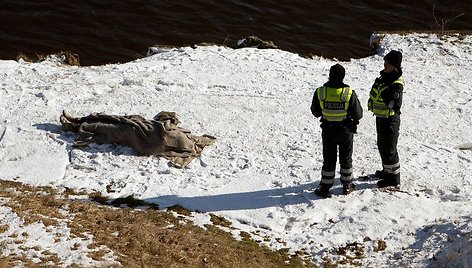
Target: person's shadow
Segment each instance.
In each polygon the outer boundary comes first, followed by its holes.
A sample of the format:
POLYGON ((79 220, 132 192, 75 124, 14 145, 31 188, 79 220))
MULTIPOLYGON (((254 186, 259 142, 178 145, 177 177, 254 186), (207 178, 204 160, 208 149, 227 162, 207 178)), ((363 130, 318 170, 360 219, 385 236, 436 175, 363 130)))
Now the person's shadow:
POLYGON ((174 195, 167 195, 145 199, 146 202, 159 204, 161 208, 175 205, 179 205, 189 210, 194 211, 206 212, 235 210, 256 209, 271 207, 277 207, 305 203, 311 204, 313 200, 319 199, 312 191, 316 187, 316 183, 309 183, 303 185, 248 192, 240 192, 201 196, 185 197, 174 195))

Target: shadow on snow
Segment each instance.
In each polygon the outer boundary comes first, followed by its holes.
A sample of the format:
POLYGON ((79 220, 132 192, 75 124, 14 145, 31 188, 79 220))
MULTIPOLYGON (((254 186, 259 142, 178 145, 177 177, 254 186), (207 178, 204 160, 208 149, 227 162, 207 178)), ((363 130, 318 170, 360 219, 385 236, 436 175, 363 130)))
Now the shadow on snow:
POLYGON ((66 143, 67 145, 66 147, 68 152, 70 152, 74 149, 79 149, 86 152, 91 153, 106 153, 110 152, 114 155, 127 155, 132 156, 136 155, 133 149, 129 147, 115 144, 98 144, 93 142, 86 146, 76 147, 73 146, 76 134, 72 132, 63 130, 61 125, 49 123, 44 123, 40 124, 33 124, 37 129, 52 133, 60 135, 56 139, 66 143))
POLYGON ((312 190, 316 187, 317 183, 309 183, 303 185, 281 188, 250 192, 230 193, 215 195, 203 196, 183 197, 175 195, 167 195, 146 199, 145 202, 156 203, 162 208, 178 204, 183 207, 192 211, 208 212, 217 211, 239 210, 250 209, 257 209, 271 207, 278 207, 306 203, 310 204, 314 200, 319 198, 314 195, 312 190))

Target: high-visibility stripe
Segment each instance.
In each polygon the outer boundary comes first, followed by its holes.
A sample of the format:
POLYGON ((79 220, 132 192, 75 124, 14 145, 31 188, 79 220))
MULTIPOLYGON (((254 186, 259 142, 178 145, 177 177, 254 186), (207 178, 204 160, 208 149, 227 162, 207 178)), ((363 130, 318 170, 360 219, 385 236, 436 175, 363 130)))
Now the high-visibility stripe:
POLYGON ((353 93, 351 93, 349 88, 343 88, 343 95, 341 100, 345 102, 349 100, 349 95, 351 94, 353 93))
POLYGON ((322 183, 325 184, 331 185, 334 184, 334 178, 328 178, 322 177, 321 180, 322 183))
POLYGON ((335 110, 325 109, 322 111, 326 114, 334 114, 335 116, 337 115, 341 115, 347 113, 343 110, 335 110))
POLYGON ((384 171, 390 174, 399 174, 400 172, 400 164, 399 162, 397 163, 388 165, 384 164, 383 163, 383 167, 384 171))
POLYGON ((347 183, 352 181, 352 177, 351 175, 349 176, 341 176, 340 180, 341 180, 342 183, 347 183))
POLYGON ((322 87, 318 88, 319 93, 317 94, 319 94, 318 97, 320 101, 324 101, 326 97, 326 94, 325 93, 326 87, 322 87))
POLYGON ((398 168, 400 167, 400 163, 398 162, 394 164, 383 164, 384 169, 385 168, 392 169, 398 168))
POLYGON ((384 169, 385 172, 391 174, 395 174, 395 175, 400 173, 400 169, 393 170, 389 169, 384 169))
POLYGON ((322 176, 328 176, 326 177, 335 176, 336 172, 335 174, 335 171, 326 171, 322 170, 321 173, 322 176))
POLYGON ((341 168, 340 171, 342 173, 349 174, 353 172, 353 168, 345 169, 341 168))

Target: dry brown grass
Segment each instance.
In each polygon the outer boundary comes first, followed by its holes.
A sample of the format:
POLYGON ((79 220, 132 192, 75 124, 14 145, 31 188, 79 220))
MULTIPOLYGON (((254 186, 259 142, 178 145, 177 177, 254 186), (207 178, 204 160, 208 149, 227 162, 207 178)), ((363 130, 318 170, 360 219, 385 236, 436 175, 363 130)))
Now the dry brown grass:
MULTIPOLYGON (((286 250, 274 251, 251 240, 249 235, 241 234, 245 238, 241 241, 235 240, 231 234, 214 225, 207 225, 207 230, 198 227, 184 217, 174 217, 173 212, 154 210, 156 209, 139 210, 128 208, 117 208, 99 205, 89 202, 64 199, 60 199, 60 194, 50 188, 36 188, 9 181, 0 181, 0 196, 11 199, 5 206, 10 206, 16 213, 29 222, 40 221, 55 224, 64 217, 58 210, 62 208, 68 210, 73 216, 69 225, 73 237, 85 237, 85 233, 94 235, 94 243, 88 247, 98 250, 88 255, 95 260, 101 260, 108 251, 103 246, 113 251, 119 262, 125 267, 313 267, 312 263, 305 263, 299 256, 289 256, 286 250)), ((0 267, 12 267, 15 263, 22 262, 28 267, 35 267, 30 261, 23 256, 8 256, 0 259, 0 267)), ((45 254, 43 262, 35 265, 44 266, 49 261, 60 267, 60 261, 53 253, 45 254)), ((228 221, 220 217, 212 216, 213 220, 219 224, 228 226, 228 221)), ((183 208, 176 207, 172 210, 188 214, 183 208)), ((68 191, 68 195, 73 193, 68 191)))
POLYGON ((0 233, 2 233, 6 232, 9 228, 9 226, 4 224, 0 225, 0 233))

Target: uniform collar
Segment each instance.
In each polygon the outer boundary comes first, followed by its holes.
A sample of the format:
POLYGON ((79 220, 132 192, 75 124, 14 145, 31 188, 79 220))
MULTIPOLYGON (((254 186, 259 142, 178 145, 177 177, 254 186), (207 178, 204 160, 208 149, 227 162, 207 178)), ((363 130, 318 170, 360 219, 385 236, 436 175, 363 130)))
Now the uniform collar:
POLYGON ((384 82, 388 84, 392 83, 402 76, 402 70, 400 69, 389 73, 385 73, 383 70, 381 71, 380 72, 381 77, 384 82))
POLYGON ((325 87, 336 88, 340 88, 349 87, 349 86, 345 84, 341 81, 332 81, 330 80, 324 84, 325 87))

